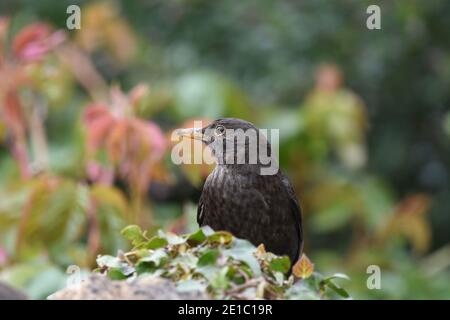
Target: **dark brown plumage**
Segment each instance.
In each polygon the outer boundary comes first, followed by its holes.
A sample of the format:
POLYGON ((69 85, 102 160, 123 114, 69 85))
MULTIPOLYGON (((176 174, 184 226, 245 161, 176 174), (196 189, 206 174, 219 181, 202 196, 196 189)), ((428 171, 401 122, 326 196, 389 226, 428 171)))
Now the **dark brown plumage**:
MULTIPOLYGON (((208 126, 200 130, 182 130, 181 135, 187 135, 203 141, 212 149, 217 161, 216 167, 206 180, 198 207, 197 220, 200 226, 208 225, 215 230, 227 230, 237 237, 247 239, 255 245, 264 244, 266 250, 279 255, 288 255, 293 263, 297 261, 302 251, 303 241, 301 218, 301 210, 292 187, 286 177, 277 169, 274 175, 261 175, 261 168, 265 167, 259 159, 256 163, 249 164, 249 139, 240 143, 227 137, 229 129, 240 129, 244 130, 252 129, 259 133, 257 128, 249 122, 239 119, 229 118, 216 120, 208 126), (247 164, 237 164, 237 158, 243 154, 247 154, 247 164), (230 142, 234 144, 234 149, 230 151, 223 147, 225 142, 230 142), (224 160, 234 158, 233 165, 224 160)), ((271 145, 267 144, 269 150, 271 145)))

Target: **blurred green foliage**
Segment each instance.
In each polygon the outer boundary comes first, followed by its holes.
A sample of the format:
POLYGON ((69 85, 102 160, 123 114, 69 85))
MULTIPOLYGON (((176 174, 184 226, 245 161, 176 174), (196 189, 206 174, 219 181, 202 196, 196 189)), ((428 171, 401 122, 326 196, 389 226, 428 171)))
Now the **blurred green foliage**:
POLYGON ((264 128, 280 128, 280 163, 294 184, 303 206, 306 238, 306 251, 319 270, 327 275, 341 270, 352 277, 347 287, 354 298, 449 298, 450 186, 450 37, 449 2, 444 0, 360 1, 259 1, 156 0, 152 1, 60 1, 4 0, 0 7, 0 132, 0 278, 25 289, 32 297, 42 298, 65 284, 64 269, 73 264, 92 269, 97 253, 116 255, 117 250, 128 247, 117 234, 128 223, 138 223, 155 234, 157 227, 179 231, 195 231, 195 204, 185 201, 160 204, 147 196, 149 183, 176 184, 181 174, 198 187, 211 168, 207 166, 173 166, 170 161, 170 142, 161 134, 170 135, 171 129, 190 124, 193 120, 231 116, 245 118, 264 128), (82 29, 77 31, 65 30, 67 5, 78 4, 82 7, 82 29), (365 26, 367 5, 375 3, 381 5, 382 30, 370 31, 365 26), (379 265, 382 272, 381 290, 369 290, 366 285, 368 265, 379 265))

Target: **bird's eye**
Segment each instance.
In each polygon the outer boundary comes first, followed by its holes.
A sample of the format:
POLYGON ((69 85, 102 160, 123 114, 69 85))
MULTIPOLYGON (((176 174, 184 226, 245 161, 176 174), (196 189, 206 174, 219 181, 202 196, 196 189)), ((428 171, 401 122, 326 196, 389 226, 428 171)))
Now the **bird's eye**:
POLYGON ((225 132, 225 128, 223 126, 219 125, 215 128, 214 132, 216 136, 220 136, 224 134, 225 132))

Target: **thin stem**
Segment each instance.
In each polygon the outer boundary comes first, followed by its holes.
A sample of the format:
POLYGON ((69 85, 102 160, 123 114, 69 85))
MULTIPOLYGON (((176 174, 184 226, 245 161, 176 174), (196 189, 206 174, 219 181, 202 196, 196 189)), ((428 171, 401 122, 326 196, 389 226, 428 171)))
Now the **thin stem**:
POLYGON ((35 103, 31 109, 31 113, 29 121, 30 134, 30 138, 35 158, 35 165, 39 171, 48 169, 48 147, 46 135, 44 125, 45 111, 45 107, 41 99, 37 95, 33 95, 35 103))

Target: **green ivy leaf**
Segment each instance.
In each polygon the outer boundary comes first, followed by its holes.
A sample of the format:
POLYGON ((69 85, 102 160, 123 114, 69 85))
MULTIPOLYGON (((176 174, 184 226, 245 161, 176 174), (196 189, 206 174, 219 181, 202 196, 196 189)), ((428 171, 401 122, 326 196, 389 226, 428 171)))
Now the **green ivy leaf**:
POLYGON ((200 256, 200 257, 197 264, 199 266, 211 265, 215 264, 215 263, 217 259, 220 255, 220 252, 216 249, 210 249, 212 250, 208 250, 200 256))
POLYGON ((350 296, 347 291, 332 281, 334 279, 341 279, 350 280, 350 279, 347 275, 340 273, 335 273, 333 275, 323 279, 322 282, 322 286, 326 286, 332 290, 340 296, 344 298, 349 298, 350 296))
POLYGON ((127 278, 127 276, 123 274, 121 270, 118 268, 110 268, 107 273, 107 275, 110 279, 115 280, 122 280, 127 278))
POLYGON ((158 269, 153 262, 149 262, 141 261, 136 265, 136 273, 139 275, 147 273, 151 273, 152 274, 158 269))
POLYGON ((218 231, 208 237, 208 241, 212 243, 218 243, 216 244, 226 245, 230 244, 233 240, 233 237, 231 233, 224 231, 218 231))
POLYGON ((219 267, 212 265, 208 265, 204 266, 198 267, 195 269, 195 274, 198 274, 202 276, 207 280, 210 282, 211 282, 218 273, 220 269, 219 268, 219 267))
POLYGON ((159 237, 167 240, 168 244, 173 245, 177 245, 182 244, 186 242, 186 239, 175 234, 170 232, 165 233, 160 230, 159 229, 158 234, 159 237))
POLYGON ((202 228, 201 226, 201 229, 206 237, 208 237, 214 234, 215 232, 211 227, 207 226, 203 226, 202 228))
POLYGON ((340 296, 344 298, 349 298, 350 296, 346 290, 341 287, 337 285, 333 282, 332 281, 328 281, 326 284, 326 285, 340 296))
POLYGON ((154 266, 161 266, 166 260, 167 262, 168 257, 167 253, 163 250, 165 249, 159 249, 157 250, 156 250, 147 256, 140 259, 140 262, 152 262, 156 265, 154 266))
POLYGON ((216 273, 214 278, 212 279, 211 280, 211 284, 213 288, 218 289, 227 289, 229 286, 229 281, 227 277, 228 270, 228 266, 224 266, 218 273, 216 273))
POLYGON ((154 250, 157 249, 164 247, 167 245, 168 245, 168 241, 165 239, 158 236, 154 236, 149 240, 145 246, 145 248, 154 250))
POLYGON ((136 225, 132 225, 125 227, 121 232, 121 234, 128 240, 132 242, 133 246, 137 246, 142 243, 146 241, 146 238, 143 236, 142 231, 140 227, 136 225))
POLYGON ((270 269, 273 271, 280 272, 284 274, 285 274, 289 271, 291 263, 289 257, 285 256, 281 256, 283 257, 276 257, 271 260, 269 264, 270 269))
POLYGON ((248 265, 252 272, 254 277, 257 277, 261 275, 261 268, 259 263, 254 255, 256 249, 249 241, 236 238, 235 237, 232 248, 223 251, 224 254, 231 257, 236 260, 242 261, 248 265))
POLYGON ((325 278, 324 281, 328 281, 334 279, 339 279, 350 280, 350 277, 342 273, 336 273, 330 276, 325 278))
POLYGON ((207 238, 205 234, 202 229, 200 229, 195 232, 189 235, 187 239, 190 244, 193 245, 197 245, 203 243, 207 238))

